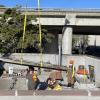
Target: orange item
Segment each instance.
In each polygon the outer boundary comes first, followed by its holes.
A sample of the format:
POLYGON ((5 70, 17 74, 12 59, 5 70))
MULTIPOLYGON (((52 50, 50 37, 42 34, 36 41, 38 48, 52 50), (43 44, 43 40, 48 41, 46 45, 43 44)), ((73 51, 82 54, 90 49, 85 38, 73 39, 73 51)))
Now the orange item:
POLYGON ((79 69, 77 72, 77 74, 86 75, 88 74, 88 72, 85 68, 85 70, 83 69, 79 69))
POLYGON ((33 81, 36 81, 37 80, 37 76, 35 72, 33 72, 32 77, 33 81))

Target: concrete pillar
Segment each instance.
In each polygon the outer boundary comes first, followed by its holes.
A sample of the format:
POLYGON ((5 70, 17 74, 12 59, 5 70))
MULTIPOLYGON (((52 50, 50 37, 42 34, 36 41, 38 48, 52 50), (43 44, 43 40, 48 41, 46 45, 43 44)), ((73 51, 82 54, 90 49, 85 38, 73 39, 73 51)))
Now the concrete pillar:
POLYGON ((71 54, 72 52, 72 28, 70 27, 66 27, 68 28, 63 29, 63 33, 62 44, 62 54, 71 54))
POLYGON ((58 61, 58 65, 62 66, 61 65, 61 63, 62 59, 61 57, 62 51, 61 53, 62 49, 62 34, 59 34, 58 37, 58 46, 59 52, 58 61))

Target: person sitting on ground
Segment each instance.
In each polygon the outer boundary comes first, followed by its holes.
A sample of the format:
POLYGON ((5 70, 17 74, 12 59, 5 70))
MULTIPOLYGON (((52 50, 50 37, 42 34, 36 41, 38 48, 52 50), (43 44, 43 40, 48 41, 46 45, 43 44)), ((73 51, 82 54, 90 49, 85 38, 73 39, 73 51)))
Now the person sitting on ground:
POLYGON ((28 90, 36 90, 40 82, 35 71, 33 67, 31 67, 33 68, 29 67, 29 70, 28 70, 26 78, 28 79, 28 90))
POLYGON ((58 84, 56 80, 52 78, 48 78, 46 82, 47 82, 48 86, 47 90, 58 90, 56 91, 62 90, 62 87, 58 84))

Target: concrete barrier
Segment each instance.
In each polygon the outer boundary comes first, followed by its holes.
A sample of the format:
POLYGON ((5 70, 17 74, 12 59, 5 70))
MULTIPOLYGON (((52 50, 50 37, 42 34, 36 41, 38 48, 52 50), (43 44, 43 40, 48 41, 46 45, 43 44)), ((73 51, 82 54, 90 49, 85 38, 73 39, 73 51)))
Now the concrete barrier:
MULTIPOLYGON (((69 55, 71 56, 66 55, 62 55, 62 65, 67 66, 69 65, 69 61, 72 60, 74 60, 74 65, 76 68, 77 71, 78 66, 83 64, 83 66, 84 64, 86 68, 89 69, 88 66, 89 65, 91 65, 95 67, 95 82, 97 87, 100 87, 100 77, 99 79, 100 73, 100 59, 88 56, 82 55, 83 56, 79 55, 81 56, 77 55, 69 55)), ((52 65, 53 64, 58 65, 58 55, 54 54, 43 54, 43 58, 42 60, 44 63, 48 63, 52 65)), ((39 63, 41 62, 41 60, 40 54, 36 54, 26 53, 28 54, 23 54, 23 60, 28 62, 39 63)), ((8 58, 15 60, 20 60, 20 54, 18 53, 13 53, 15 54, 11 54, 8 58)), ((18 69, 23 68, 27 69, 26 68, 28 67, 22 66, 24 67, 18 66, 16 64, 16 68, 20 68, 18 69)), ((5 64, 4 66, 7 68, 7 67, 12 65, 8 64, 5 64)), ((15 68, 15 65, 14 66, 15 68)))
POLYGON ((65 99, 72 100, 76 100, 74 99, 79 100, 100 100, 100 96, 100 91, 93 91, 95 92, 91 91, 90 90, 91 94, 92 95, 87 95, 90 94, 86 91, 83 90, 79 91, 81 90, 75 91, 77 90, 71 91, 72 90, 64 91, 57 91, 59 92, 55 91, 45 91, 46 93, 44 96, 44 91, 35 91, 37 92, 33 91, 18 91, 16 89, 16 91, 5 91, 1 92, 0 90, 0 95, 2 92, 2 95, 0 97, 1 100, 9 100, 7 99, 12 100, 23 100, 21 99, 28 100, 43 100, 41 99, 46 100, 56 100, 54 99, 59 100, 67 100, 65 99), (99 95, 94 95, 95 93, 99 94, 99 95), (16 96, 16 92, 17 91, 17 93, 17 94, 16 96), (7 94, 8 92, 8 96, 7 94))

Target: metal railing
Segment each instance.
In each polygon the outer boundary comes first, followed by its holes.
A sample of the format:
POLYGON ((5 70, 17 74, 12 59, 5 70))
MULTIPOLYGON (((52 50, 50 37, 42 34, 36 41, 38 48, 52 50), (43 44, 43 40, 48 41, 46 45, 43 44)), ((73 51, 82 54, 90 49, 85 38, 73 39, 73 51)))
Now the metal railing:
MULTIPOLYGON (((81 9, 69 8, 71 9, 63 8, 64 9, 56 8, 42 8, 39 10, 43 11, 47 11, 60 12, 81 12, 88 13, 86 12, 94 13, 92 12, 98 13, 96 12, 100 13, 100 8, 96 9, 95 8, 91 8, 85 9, 86 8, 81 9)), ((29 11, 37 11, 39 9, 35 7, 27 7, 28 12, 29 11)), ((10 8, 14 8, 12 7, 0 7, 0 11, 1 9, 4 10, 10 8)), ((25 11, 26 9, 25 7, 21 7, 20 10, 25 11)))

